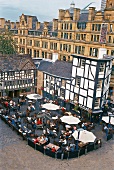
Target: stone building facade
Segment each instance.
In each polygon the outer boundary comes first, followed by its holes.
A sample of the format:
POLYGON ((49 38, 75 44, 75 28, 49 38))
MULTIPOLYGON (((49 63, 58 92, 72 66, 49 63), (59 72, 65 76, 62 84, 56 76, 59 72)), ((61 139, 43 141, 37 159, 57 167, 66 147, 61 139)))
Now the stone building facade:
MULTIPOLYGON (((97 11, 94 7, 89 7, 89 10, 82 10, 75 7, 75 4, 72 3, 69 9, 64 10, 59 8, 59 14, 58 19, 53 19, 53 22, 48 22, 40 23, 36 16, 30 16, 22 14, 19 19, 19 22, 14 23, 9 21, 6 22, 4 18, 0 19, 0 28, 4 28, 4 24, 13 34, 13 37, 18 46, 18 53, 30 54, 34 58, 38 57, 41 58, 47 58, 52 59, 54 53, 57 53, 59 60, 72 61, 72 54, 78 54, 92 58, 93 57, 98 57, 99 53, 99 48, 107 48, 107 55, 114 55, 114 0, 102 0, 101 10, 97 11)), ((110 85, 110 90, 114 90, 114 65, 112 68, 112 75, 110 85)))

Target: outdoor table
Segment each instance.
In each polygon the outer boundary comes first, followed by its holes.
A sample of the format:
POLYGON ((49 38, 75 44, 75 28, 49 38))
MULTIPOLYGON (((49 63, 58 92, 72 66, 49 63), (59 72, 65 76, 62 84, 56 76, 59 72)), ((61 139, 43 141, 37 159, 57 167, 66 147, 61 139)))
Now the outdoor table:
POLYGON ((48 141, 44 140, 43 141, 39 139, 41 138, 40 137, 36 138, 38 139, 38 143, 42 145, 46 143, 48 141))
POLYGON ((81 148, 88 145, 88 143, 85 143, 81 142, 77 144, 79 145, 78 146, 81 148))
POLYGON ((54 147, 56 151, 60 148, 60 147, 51 143, 47 144, 49 145, 44 146, 44 149, 48 149, 46 148, 52 149, 54 147))

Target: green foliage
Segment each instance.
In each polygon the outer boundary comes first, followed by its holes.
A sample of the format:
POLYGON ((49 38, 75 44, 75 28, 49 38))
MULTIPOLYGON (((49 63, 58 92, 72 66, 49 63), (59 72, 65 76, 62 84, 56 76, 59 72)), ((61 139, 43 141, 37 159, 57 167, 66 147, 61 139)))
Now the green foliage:
POLYGON ((8 97, 9 94, 9 90, 7 89, 5 89, 5 92, 8 97))
POLYGON ((74 110, 77 111, 78 111, 79 107, 79 105, 75 105, 74 110))
POLYGON ((1 52, 4 56, 4 54, 6 55, 10 54, 8 55, 12 54, 16 54, 16 46, 15 42, 12 37, 12 34, 9 32, 5 32, 1 34, 0 37, 0 54, 1 52))

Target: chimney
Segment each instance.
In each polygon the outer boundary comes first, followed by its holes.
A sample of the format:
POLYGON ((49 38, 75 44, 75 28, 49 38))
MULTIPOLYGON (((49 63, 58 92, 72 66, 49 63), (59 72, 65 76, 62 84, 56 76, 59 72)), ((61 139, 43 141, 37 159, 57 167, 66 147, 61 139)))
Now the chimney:
POLYGON ((32 29, 32 16, 28 16, 28 25, 29 29, 32 29))
POLYGON ((95 13, 95 7, 89 7, 89 11, 88 20, 91 21, 94 19, 95 13))
POLYGON ((0 28, 4 28, 5 24, 5 19, 4 18, 0 18, 0 28))
POLYGON ((104 55, 108 54, 107 53, 107 49, 105 48, 99 48, 98 59, 103 59, 104 55))
POLYGON ((53 31, 57 30, 58 28, 58 19, 53 19, 53 31))
POLYGON ((49 23, 50 22, 44 21, 44 28, 47 28, 49 23))
POLYGON ((65 14, 65 10, 61 9, 59 9, 59 20, 63 20, 65 14))
POLYGON ((19 22, 16 22, 16 28, 17 30, 19 26, 19 22))
POLYGON ((36 30, 40 29, 40 22, 36 22, 36 30))
POLYGON ((74 8, 73 20, 74 20, 78 21, 80 17, 80 9, 78 8, 74 8))
POLYGON ((15 29, 14 28, 15 23, 13 22, 11 22, 11 29, 15 29))
POLYGON ((54 63, 57 59, 58 61, 58 53, 53 53, 52 56, 52 60, 54 63))

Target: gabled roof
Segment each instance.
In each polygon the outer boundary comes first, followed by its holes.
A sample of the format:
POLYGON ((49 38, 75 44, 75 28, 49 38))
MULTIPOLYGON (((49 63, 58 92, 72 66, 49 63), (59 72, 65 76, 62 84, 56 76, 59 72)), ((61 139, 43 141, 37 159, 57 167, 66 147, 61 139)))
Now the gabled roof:
POLYGON ((43 59, 40 63, 38 70, 43 72, 47 72, 45 73, 55 76, 64 78, 68 79, 71 78, 72 68, 72 63, 64 61, 60 61, 58 60, 54 62, 45 61, 45 59, 43 62, 43 59))
POLYGON ((13 55, 11 56, 0 56, 0 70, 4 72, 11 71, 18 71, 23 70, 36 69, 36 67, 33 61, 32 62, 32 58, 28 55, 13 55))

